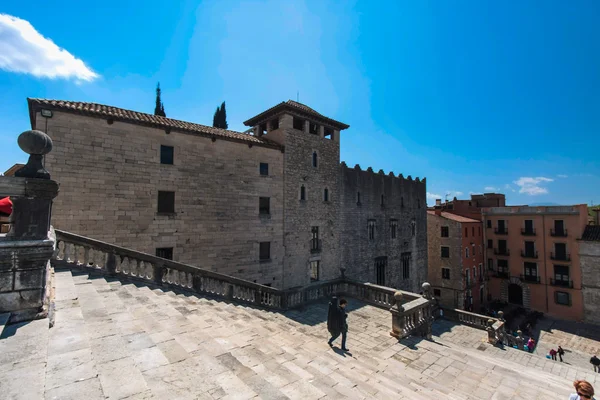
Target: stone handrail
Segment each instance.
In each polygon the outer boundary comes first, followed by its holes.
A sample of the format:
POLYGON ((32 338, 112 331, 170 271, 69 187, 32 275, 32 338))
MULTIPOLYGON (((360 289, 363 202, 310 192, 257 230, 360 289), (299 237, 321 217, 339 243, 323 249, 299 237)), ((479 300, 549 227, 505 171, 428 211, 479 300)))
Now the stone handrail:
MULTIPOLYGON (((433 312, 435 300, 425 297, 418 297, 406 303, 402 304, 397 304, 390 309, 392 316, 392 328, 391 335, 399 339, 414 335, 423 336, 430 340, 432 335, 431 326, 434 319, 433 312)), ((397 295, 398 300, 403 296, 397 295)))
POLYGON ((461 323, 462 324, 471 326, 479 329, 486 330, 488 326, 488 322, 491 318, 495 323, 498 320, 495 318, 458 309, 449 309, 443 308, 443 315, 447 318, 461 323))
MULTIPOLYGON (((89 269, 108 274, 123 276, 129 279, 145 281, 160 286, 168 286, 198 293, 206 294, 277 310, 297 307, 310 302, 329 297, 335 294, 356 298, 375 306, 387 309, 394 305, 394 289, 368 283, 361 283, 343 278, 322 282, 318 282, 301 288, 280 290, 226 275, 129 249, 64 231, 56 230, 57 249, 53 258, 55 263, 89 269)), ((420 297, 416 293, 402 292, 406 302, 420 297)))
POLYGON ((166 286, 215 296, 275 309, 287 308, 283 301, 284 293, 279 290, 226 275, 202 269, 185 264, 165 259, 63 231, 56 230, 57 249, 53 258, 55 262, 59 262, 70 265, 149 282, 161 286, 166 286))

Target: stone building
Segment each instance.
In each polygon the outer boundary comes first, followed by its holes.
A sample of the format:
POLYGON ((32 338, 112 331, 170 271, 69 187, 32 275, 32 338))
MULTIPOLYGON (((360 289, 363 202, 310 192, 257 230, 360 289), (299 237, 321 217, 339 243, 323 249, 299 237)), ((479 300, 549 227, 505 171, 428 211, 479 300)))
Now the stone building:
POLYGON ((588 212, 585 204, 570 206, 550 206, 540 207, 518 206, 488 208, 483 210, 487 265, 492 275, 489 285, 491 298, 549 314, 558 318, 581 321, 584 317, 582 293, 582 278, 577 239, 581 238, 587 223, 588 212))
POLYGON ((579 258, 581 270, 581 275, 584 318, 585 322, 600 324, 600 225, 587 225, 581 238, 578 242, 579 248, 579 258))
POLYGON ((442 211, 438 209, 427 211, 428 275, 427 280, 431 285, 440 304, 445 307, 463 309, 479 312, 486 298, 485 272, 483 264, 484 257, 482 225, 481 221, 442 211))
POLYGON ((54 140, 54 150, 45 158, 46 165, 60 185, 60 195, 54 202, 52 220, 55 228, 279 288, 303 286, 313 281, 338 278, 343 266, 347 277, 418 292, 426 276, 426 181, 349 168, 340 162, 340 133, 349 126, 324 116, 304 105, 293 101, 283 102, 246 121, 252 133, 246 134, 98 104, 28 98, 31 126, 44 131, 54 140))

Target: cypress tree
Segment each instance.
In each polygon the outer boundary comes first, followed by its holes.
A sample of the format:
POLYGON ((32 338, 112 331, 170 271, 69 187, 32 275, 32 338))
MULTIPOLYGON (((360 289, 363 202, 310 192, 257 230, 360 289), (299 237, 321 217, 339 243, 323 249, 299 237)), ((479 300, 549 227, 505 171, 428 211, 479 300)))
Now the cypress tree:
POLYGON ((214 127, 218 128, 220 124, 220 109, 218 106, 214 114, 213 119, 213 127, 214 127))
POLYGON ((154 114, 160 116, 166 117, 166 115, 164 109, 164 105, 161 100, 161 94, 160 83, 157 84, 156 93, 156 102, 154 114))
POLYGON ((227 129, 228 127, 226 111, 225 102, 223 102, 221 106, 220 115, 221 113, 220 117, 221 121, 220 120, 221 125, 220 127, 224 129, 227 129))

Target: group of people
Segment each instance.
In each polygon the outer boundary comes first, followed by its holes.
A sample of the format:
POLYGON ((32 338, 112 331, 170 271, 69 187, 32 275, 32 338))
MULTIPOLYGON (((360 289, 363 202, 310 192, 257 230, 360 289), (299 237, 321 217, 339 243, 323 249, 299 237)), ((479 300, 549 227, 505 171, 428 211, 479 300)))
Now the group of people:
POLYGON ((561 346, 560 347, 559 345, 557 350, 553 349, 550 350, 549 355, 551 356, 552 360, 556 361, 557 359, 557 354, 561 362, 563 362, 563 356, 565 352, 564 351, 561 346))

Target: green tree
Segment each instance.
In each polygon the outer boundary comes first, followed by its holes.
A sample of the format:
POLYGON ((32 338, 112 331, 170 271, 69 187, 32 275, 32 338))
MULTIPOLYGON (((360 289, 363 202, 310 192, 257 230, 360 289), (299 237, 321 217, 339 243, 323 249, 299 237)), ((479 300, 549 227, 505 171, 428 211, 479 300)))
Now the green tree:
POLYGON ((224 101, 221 106, 220 113, 220 122, 221 126, 220 127, 224 129, 228 129, 227 117, 225 103, 224 101))
POLYGON ((166 115, 164 109, 164 105, 161 100, 161 94, 160 83, 157 84, 156 93, 156 102, 154 114, 160 116, 166 117, 166 115))
POLYGON ((228 127, 227 119, 226 114, 225 102, 223 102, 221 106, 217 108, 214 114, 213 119, 213 127, 224 129, 227 129, 228 127))

